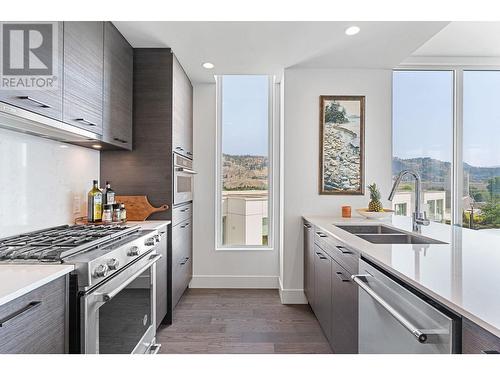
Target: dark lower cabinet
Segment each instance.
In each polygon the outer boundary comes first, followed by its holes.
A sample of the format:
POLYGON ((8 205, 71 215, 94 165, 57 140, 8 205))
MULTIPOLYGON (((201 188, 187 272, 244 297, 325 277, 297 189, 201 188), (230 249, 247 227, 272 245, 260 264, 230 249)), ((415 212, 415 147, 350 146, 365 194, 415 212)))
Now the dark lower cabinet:
POLYGON ((358 353, 358 288, 351 279, 351 275, 357 272, 359 259, 359 254, 345 244, 323 232, 304 220, 304 292, 328 340, 333 351, 340 354, 358 353))
POLYGON ((314 279, 314 312, 327 338, 331 343, 331 321, 332 313, 331 315, 332 299, 332 285, 331 258, 324 253, 322 249, 315 245, 314 248, 315 252, 314 263, 315 278, 314 279))
POLYGON ((64 69, 63 122, 102 135, 103 97, 103 62, 104 40, 104 22, 64 22, 64 69))
POLYGON ((167 267, 168 255, 167 226, 163 226, 159 231, 160 240, 157 246, 157 251, 162 257, 156 264, 156 282, 157 286, 156 291, 156 323, 157 327, 161 324, 167 313, 168 305, 168 274, 167 267))
POLYGON ((0 354, 63 354, 67 352, 67 314, 68 300, 67 277, 63 276, 24 295, 12 301, 0 306, 0 354))
MULTIPOLYGON (((57 47, 55 57, 57 61, 53 61, 53 69, 52 74, 55 79, 53 87, 45 89, 25 90, 0 90, 0 101, 7 103, 26 110, 32 112, 61 121, 62 119, 63 95, 62 96, 63 84, 63 21, 55 23, 57 39, 57 47)), ((43 48, 39 53, 51 53, 53 52, 43 48)))
POLYGON ((314 308, 314 260, 315 254, 314 250, 313 227, 309 222, 304 221, 303 225, 304 227, 303 233, 304 245, 304 292, 309 303, 312 308, 314 308))
POLYGON ((175 308, 181 297, 191 281, 192 275, 192 220, 191 217, 186 220, 172 227, 172 308, 175 308))
POLYGON ((500 338, 483 329, 467 319, 463 318, 462 321, 462 354, 500 354, 500 338))
POLYGON ((350 278, 351 274, 333 259, 331 263, 332 279, 332 295, 331 324, 331 345, 335 353, 340 354, 354 354, 358 352, 358 289, 354 282, 350 278))

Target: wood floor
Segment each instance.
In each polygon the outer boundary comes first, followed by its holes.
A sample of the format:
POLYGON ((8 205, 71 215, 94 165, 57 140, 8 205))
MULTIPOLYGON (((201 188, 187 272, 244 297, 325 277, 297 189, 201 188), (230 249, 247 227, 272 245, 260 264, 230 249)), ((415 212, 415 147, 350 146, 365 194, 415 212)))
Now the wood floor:
POLYGON ((188 289, 174 311, 172 326, 160 326, 157 335, 157 341, 162 344, 160 353, 176 354, 181 353, 197 354, 204 353, 230 353, 251 354, 294 353, 300 354, 325 353, 332 353, 328 343, 309 305, 281 305, 278 290, 222 289, 188 289))

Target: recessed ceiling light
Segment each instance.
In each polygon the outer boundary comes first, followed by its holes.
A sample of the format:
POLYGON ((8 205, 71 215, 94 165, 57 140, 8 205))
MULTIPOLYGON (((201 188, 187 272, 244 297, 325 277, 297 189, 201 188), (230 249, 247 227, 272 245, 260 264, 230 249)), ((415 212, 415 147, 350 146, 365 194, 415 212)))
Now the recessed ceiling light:
POLYGON ((68 146, 66 145, 60 145, 60 148, 68 148, 68 146))
POLYGON ((360 28, 357 26, 350 26, 345 30, 345 34, 349 36, 355 35, 359 33, 360 32, 360 28))
POLYGON ((206 62, 201 65, 206 69, 212 69, 214 68, 214 64, 213 64, 209 62, 206 62))
POLYGON ((91 146, 95 149, 101 149, 102 147, 102 146, 98 144, 95 144, 91 146))

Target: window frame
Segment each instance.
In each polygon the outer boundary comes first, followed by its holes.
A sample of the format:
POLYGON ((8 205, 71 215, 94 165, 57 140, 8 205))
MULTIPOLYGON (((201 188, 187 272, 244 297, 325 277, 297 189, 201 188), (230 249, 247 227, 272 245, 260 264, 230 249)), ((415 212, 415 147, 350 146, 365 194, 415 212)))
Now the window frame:
POLYGON ((263 74, 224 74, 215 76, 216 86, 216 130, 215 185, 215 251, 271 251, 275 249, 276 229, 275 217, 276 209, 275 205, 278 201, 275 196, 276 192, 277 180, 275 171, 278 149, 274 143, 278 140, 275 116, 276 91, 275 90, 276 85, 275 76, 263 74), (268 245, 223 245, 222 231, 222 170, 223 166, 222 155, 222 110, 223 76, 266 76, 268 79, 268 245))
MULTIPOLYGON (((500 66, 494 65, 488 66, 441 64, 443 65, 414 64, 402 66, 392 69, 392 72, 401 71, 451 71, 453 74, 453 130, 452 147, 451 206, 451 226, 463 226, 463 203, 461 197, 463 193, 463 138, 464 122, 463 124, 464 98, 464 72, 469 71, 500 71, 500 66)), ((393 136, 394 122, 392 118, 391 135, 391 140, 393 136)), ((390 76, 393 88, 394 73, 390 76)), ((392 96, 391 109, 394 102, 394 92, 392 96)), ((393 155, 393 149, 390 154, 393 155)))

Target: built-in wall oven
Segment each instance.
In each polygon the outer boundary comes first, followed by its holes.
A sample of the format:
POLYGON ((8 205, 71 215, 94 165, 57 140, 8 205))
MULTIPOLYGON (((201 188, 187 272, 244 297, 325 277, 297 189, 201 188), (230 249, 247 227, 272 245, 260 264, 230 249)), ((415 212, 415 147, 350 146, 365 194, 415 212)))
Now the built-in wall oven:
POLYGON ((174 153, 173 156, 173 167, 174 171, 173 176, 173 204, 177 205, 193 201, 194 176, 197 174, 193 169, 193 161, 181 155, 174 153))
POLYGON ((82 353, 119 354, 128 354, 153 353, 159 351, 159 345, 155 344, 156 318, 156 263, 161 256, 154 251, 150 251, 128 267, 105 282, 83 294, 80 298, 82 347, 82 353))

